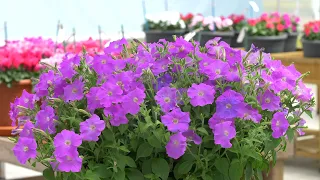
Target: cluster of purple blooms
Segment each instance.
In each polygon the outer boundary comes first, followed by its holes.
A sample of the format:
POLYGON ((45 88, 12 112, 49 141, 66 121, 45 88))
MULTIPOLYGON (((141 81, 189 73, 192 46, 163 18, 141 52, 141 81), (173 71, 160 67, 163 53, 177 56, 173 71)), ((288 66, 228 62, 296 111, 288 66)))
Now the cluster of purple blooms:
MULTIPOLYGON (((290 124, 286 118, 287 109, 282 107, 280 92, 289 90, 300 102, 308 102, 312 97, 310 91, 299 79, 301 75, 293 65, 287 67, 281 64, 281 61, 271 59, 270 55, 263 53, 263 59, 258 60, 260 53, 254 47, 250 53, 234 49, 224 42, 219 42, 219 38, 208 41, 205 46, 206 52, 201 51, 198 45, 186 41, 178 37, 175 42, 167 42, 163 40, 158 43, 137 46, 137 53, 127 56, 123 56, 124 46, 128 44, 125 39, 113 42, 105 49, 105 53, 92 57, 88 55, 67 55, 57 69, 52 69, 41 75, 38 83, 35 87, 35 94, 30 94, 26 91, 12 103, 10 112, 13 126, 19 126, 15 131, 21 133, 13 152, 21 163, 25 163, 29 159, 34 159, 36 155, 37 143, 34 131, 41 131, 53 137, 54 153, 49 156, 55 160, 51 165, 57 171, 70 172, 80 172, 82 165, 82 159, 77 148, 85 141, 97 141, 109 122, 111 126, 118 126, 129 122, 127 115, 130 114, 134 116, 140 112, 140 107, 147 98, 149 102, 153 101, 153 96, 148 95, 147 89, 153 87, 155 101, 162 111, 161 120, 162 124, 172 133, 166 146, 166 150, 169 157, 176 159, 180 158, 186 151, 188 143, 201 144, 202 140, 196 132, 196 128, 190 126, 192 119, 189 112, 184 112, 181 107, 186 104, 181 103, 182 94, 186 95, 190 104, 193 108, 211 105, 215 106, 215 112, 208 121, 208 125, 212 131, 214 138, 214 143, 224 148, 232 147, 231 140, 236 137, 237 132, 236 125, 236 120, 251 121, 258 124, 263 120, 262 111, 275 112, 271 121, 272 137, 277 138, 284 136, 290 124), (84 110, 87 114, 88 118, 79 123, 79 131, 75 131, 71 128, 56 132, 60 123, 64 121, 56 111, 53 101, 58 99, 71 106, 76 102, 86 100, 86 106, 84 110), (260 108, 254 107, 245 101, 247 91, 237 91, 230 86, 217 88, 217 86, 225 83, 236 82, 243 85, 253 83, 257 86, 251 91, 257 91, 258 88, 266 89, 255 96, 260 108), (193 82, 187 87, 177 87, 171 86, 178 80, 175 75, 187 67, 198 67, 195 76, 202 78, 201 82, 193 82), (258 71, 249 72, 247 66, 261 63, 267 68, 258 69, 262 79, 255 82, 250 82, 247 77, 255 75, 258 71), (155 76, 152 87, 145 87, 143 76, 146 72, 155 76), (86 78, 88 74, 97 77, 95 85, 86 78), (176 63, 182 58, 185 62, 185 67, 176 63), (101 109, 104 114, 95 114, 97 109, 101 109), (168 52, 164 54, 158 51, 166 48, 168 52), (41 104, 39 111, 36 107, 39 100, 41 104)), ((302 120, 298 123, 302 125, 306 122, 302 120)))

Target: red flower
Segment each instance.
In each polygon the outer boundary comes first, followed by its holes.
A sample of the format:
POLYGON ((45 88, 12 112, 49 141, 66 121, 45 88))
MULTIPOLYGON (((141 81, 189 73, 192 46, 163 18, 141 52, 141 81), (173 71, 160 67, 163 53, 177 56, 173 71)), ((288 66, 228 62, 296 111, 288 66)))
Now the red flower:
POLYGON ((274 23, 270 21, 267 21, 266 26, 266 28, 270 29, 274 29, 274 23))
POLYGON ((283 32, 285 28, 284 25, 279 23, 278 25, 277 23, 277 29, 279 32, 283 32))
POLYGON ((251 26, 255 26, 258 22, 258 20, 254 19, 248 19, 248 24, 251 26))

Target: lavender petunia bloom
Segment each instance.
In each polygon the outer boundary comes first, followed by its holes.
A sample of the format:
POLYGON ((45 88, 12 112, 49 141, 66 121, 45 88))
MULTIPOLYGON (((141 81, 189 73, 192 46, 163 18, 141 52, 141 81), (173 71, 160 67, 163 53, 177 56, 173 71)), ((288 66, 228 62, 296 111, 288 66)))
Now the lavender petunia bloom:
POLYGON ((200 71, 202 72, 209 77, 209 80, 215 80, 219 78, 224 77, 226 76, 230 67, 227 63, 220 60, 210 60, 213 61, 208 64, 205 64, 208 62, 203 62, 203 64, 204 66, 202 70, 200 65, 200 71))
POLYGON ((84 88, 84 84, 83 82, 79 80, 75 80, 72 84, 68 85, 65 87, 64 88, 64 99, 66 102, 70 101, 81 100, 83 98, 84 94, 83 95, 84 88))
POLYGON ((143 102, 146 96, 143 90, 142 90, 138 88, 138 89, 132 91, 126 95, 124 96, 122 106, 126 111, 127 112, 133 115, 137 114, 140 110, 140 106, 143 102))
POLYGON ((197 145, 201 144, 202 142, 202 140, 200 136, 196 134, 193 130, 189 130, 182 133, 182 135, 186 137, 188 141, 192 141, 197 145))
POLYGON ((294 94, 297 99, 303 102, 306 102, 311 100, 313 95, 312 93, 312 89, 311 88, 307 88, 303 82, 301 81, 300 81, 293 94, 294 94))
POLYGON ((190 99, 190 102, 192 106, 204 106, 210 104, 212 104, 214 101, 215 91, 213 87, 212 86, 202 83, 198 85, 196 84, 192 84, 192 86, 188 89, 187 93, 190 99))
POLYGON ((227 73, 226 76, 226 80, 232 82, 232 81, 236 82, 240 81, 239 71, 238 70, 237 66, 233 65, 235 66, 230 66, 230 68, 227 73))
POLYGON ((55 136, 54 140, 55 152, 54 151, 55 156, 64 156, 68 154, 68 153, 75 152, 77 151, 77 147, 79 147, 82 143, 82 141, 81 136, 72 131, 67 130, 63 130, 55 136))
POLYGON ((98 108, 102 108, 103 107, 100 102, 98 94, 97 94, 100 88, 98 87, 92 87, 86 95, 87 101, 87 107, 90 112, 94 112, 94 110, 98 108))
POLYGON ((34 136, 32 130, 34 127, 33 123, 31 121, 27 121, 29 122, 26 122, 21 132, 20 133, 20 138, 23 137, 30 138, 34 138, 34 136))
POLYGON ((163 76, 157 79, 157 82, 154 82, 157 84, 154 84, 154 88, 156 92, 157 91, 164 87, 169 86, 173 79, 171 75, 169 74, 164 74, 163 76))
MULTIPOLYGON (((298 123, 298 127, 303 127, 306 123, 307 122, 303 119, 301 119, 298 123)), ((300 136, 305 135, 305 131, 304 133, 303 128, 297 128, 297 131, 300 136)))
POLYGON ((76 71, 74 70, 76 66, 80 65, 80 57, 77 55, 74 56, 70 58, 68 58, 68 54, 67 53, 64 59, 60 64, 60 68, 59 69, 65 79, 66 78, 71 79, 76 73, 76 71))
POLYGON ((174 158, 172 159, 177 159, 181 157, 185 153, 187 146, 187 142, 186 144, 187 138, 184 136, 183 136, 181 132, 178 133, 171 136, 170 137, 168 144, 166 146, 166 151, 169 157, 174 158))
POLYGON ((270 91, 268 90, 266 91, 265 91, 263 95, 260 94, 257 98, 261 105, 261 108, 264 110, 275 111, 280 109, 280 97, 279 97, 270 91))
POLYGON ((252 108, 250 105, 245 105, 247 106, 244 106, 242 111, 240 112, 243 114, 240 114, 240 118, 244 119, 245 120, 251 120, 256 123, 260 123, 260 122, 262 118, 262 116, 257 109, 252 108))
POLYGON ((170 53, 175 55, 180 58, 184 58, 186 56, 193 50, 194 50, 194 47, 191 42, 189 42, 183 39, 183 37, 178 37, 175 42, 171 43, 170 43, 169 47, 169 51, 170 53))
POLYGON ((79 156, 77 151, 73 151, 75 152, 68 152, 62 156, 60 156, 56 157, 58 163, 58 167, 56 168, 60 171, 65 172, 80 172, 81 170, 82 164, 82 160, 79 156))
POLYGON ((220 123, 215 126, 214 134, 214 138, 215 144, 217 144, 222 145, 220 146, 224 148, 228 148, 232 147, 232 144, 230 142, 230 140, 234 138, 236 135, 236 131, 234 126, 232 126, 232 122, 228 121, 220 123))
POLYGON ((109 77, 108 82, 109 83, 119 86, 122 90, 126 92, 130 90, 130 85, 132 85, 134 80, 133 76, 133 72, 131 71, 125 71, 127 72, 122 72, 109 77))
POLYGON ((54 96, 52 96, 56 98, 63 97, 64 93, 64 89, 68 84, 62 77, 58 76, 59 77, 56 77, 54 84, 55 88, 54 86, 54 96))
POLYGON ((113 106, 104 109, 104 112, 105 116, 110 117, 110 124, 113 126, 120 126, 122 124, 128 124, 128 120, 126 116, 126 110, 119 104, 115 104, 117 105, 111 105, 113 106))
POLYGON ((227 48, 229 47, 225 48, 224 48, 226 53, 226 57, 227 63, 231 66, 235 66, 236 64, 240 64, 242 60, 241 53, 241 51, 240 50, 236 50, 232 48, 227 48))
POLYGON ((156 94, 155 99, 160 106, 163 112, 168 112, 173 109, 176 108, 177 100, 177 90, 174 88, 166 87, 162 87, 156 94))
POLYGON ((160 117, 163 124, 167 127, 169 131, 174 132, 179 132, 177 131, 183 132, 188 130, 189 128, 190 119, 189 112, 182 112, 179 107, 160 117))
POLYGON ((285 119, 286 114, 283 112, 276 112, 273 116, 273 117, 271 121, 271 128, 273 131, 272 136, 275 138, 279 138, 285 134, 289 126, 290 126, 286 118, 285 119))
POLYGON ((106 82, 100 88, 97 93, 97 96, 101 99, 99 99, 101 104, 106 108, 110 107, 112 104, 113 103, 117 103, 121 102, 121 96, 123 93, 123 91, 119 86, 106 82))
POLYGON ((16 105, 19 105, 29 109, 33 109, 35 104, 36 98, 35 94, 28 93, 26 90, 23 90, 22 94, 20 98, 18 98, 18 104, 16 105))
POLYGON ((218 117, 222 117, 226 119, 238 117, 241 113, 241 111, 244 105, 244 99, 242 95, 232 90, 228 90, 224 92, 223 91, 222 95, 217 98, 216 103, 216 114, 218 117))
POLYGON ((18 160, 21 164, 25 164, 27 160, 31 159, 35 159, 36 157, 36 152, 37 154, 36 148, 37 150, 37 144, 34 138, 20 137, 16 145, 14 146, 13 151, 14 154, 18 160))
POLYGON ((93 113, 92 117, 91 117, 85 121, 80 123, 80 130, 82 139, 88 141, 98 141, 99 137, 101 133, 105 128, 105 123, 102 119, 101 121, 98 115, 94 114, 93 113))
POLYGON ((35 120, 36 118, 36 126, 43 130, 43 131, 47 131, 48 133, 52 134, 56 132, 55 125, 54 119, 55 121, 57 117, 55 115, 53 107, 47 106, 45 108, 39 111, 38 112, 36 115, 35 120))
POLYGON ((170 64, 171 64, 170 59, 169 57, 164 57, 160 59, 156 61, 155 61, 154 65, 151 68, 151 70, 155 76, 157 76, 161 73, 163 73, 167 71, 170 64))

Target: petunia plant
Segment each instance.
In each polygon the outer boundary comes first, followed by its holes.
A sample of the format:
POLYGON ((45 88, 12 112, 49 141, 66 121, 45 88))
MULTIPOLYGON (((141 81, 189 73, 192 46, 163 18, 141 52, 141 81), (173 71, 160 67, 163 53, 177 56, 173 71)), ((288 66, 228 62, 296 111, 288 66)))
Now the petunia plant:
POLYGON ((271 14, 265 13, 264 13, 258 18, 252 19, 248 19, 248 24, 247 29, 248 35, 253 36, 276 36, 280 35, 286 31, 288 31, 289 25, 284 22, 283 18, 279 13, 275 12, 276 13, 269 13, 271 14))
POLYGON ((191 180, 196 179, 211 180, 216 179, 223 180, 262 179, 262 172, 268 172, 270 162, 276 162, 277 153, 286 149, 287 141, 292 141, 296 132, 302 134, 305 121, 300 116, 305 113, 311 115, 311 109, 314 103, 310 89, 307 89, 301 79, 308 74, 300 74, 293 65, 287 66, 282 65, 280 60, 272 60, 270 55, 253 46, 249 52, 234 49, 224 42, 219 42, 219 38, 208 41, 204 47, 200 47, 197 42, 187 42, 181 37, 172 42, 163 41, 147 45, 136 40, 128 49, 126 39, 110 43, 103 53, 92 56, 88 54, 65 56, 59 67, 47 65, 47 69, 40 77, 35 89, 35 94, 24 93, 11 104, 12 125, 19 125, 13 132, 17 137, 10 139, 16 143, 13 152, 21 164, 40 162, 48 168, 43 172, 46 179, 83 180, 139 180, 149 179, 153 180, 180 179, 191 180), (113 56, 119 52, 121 56, 113 56))
POLYGON ((320 21, 312 21, 310 22, 309 22, 305 24, 304 25, 304 33, 303 38, 307 40, 320 40, 320 21))

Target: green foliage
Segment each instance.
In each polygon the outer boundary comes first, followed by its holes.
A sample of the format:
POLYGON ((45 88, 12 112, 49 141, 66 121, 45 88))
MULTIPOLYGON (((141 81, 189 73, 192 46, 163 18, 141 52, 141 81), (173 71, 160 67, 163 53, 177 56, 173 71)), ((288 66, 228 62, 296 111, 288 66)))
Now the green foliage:
POLYGON ((11 87, 13 84, 14 83, 18 82, 22 80, 34 78, 36 78, 39 76, 39 72, 36 72, 32 70, 28 70, 22 67, 18 67, 20 68, 14 68, 2 70, 0 68, 1 73, 0 74, 0 84, 5 84, 9 87, 11 87))

